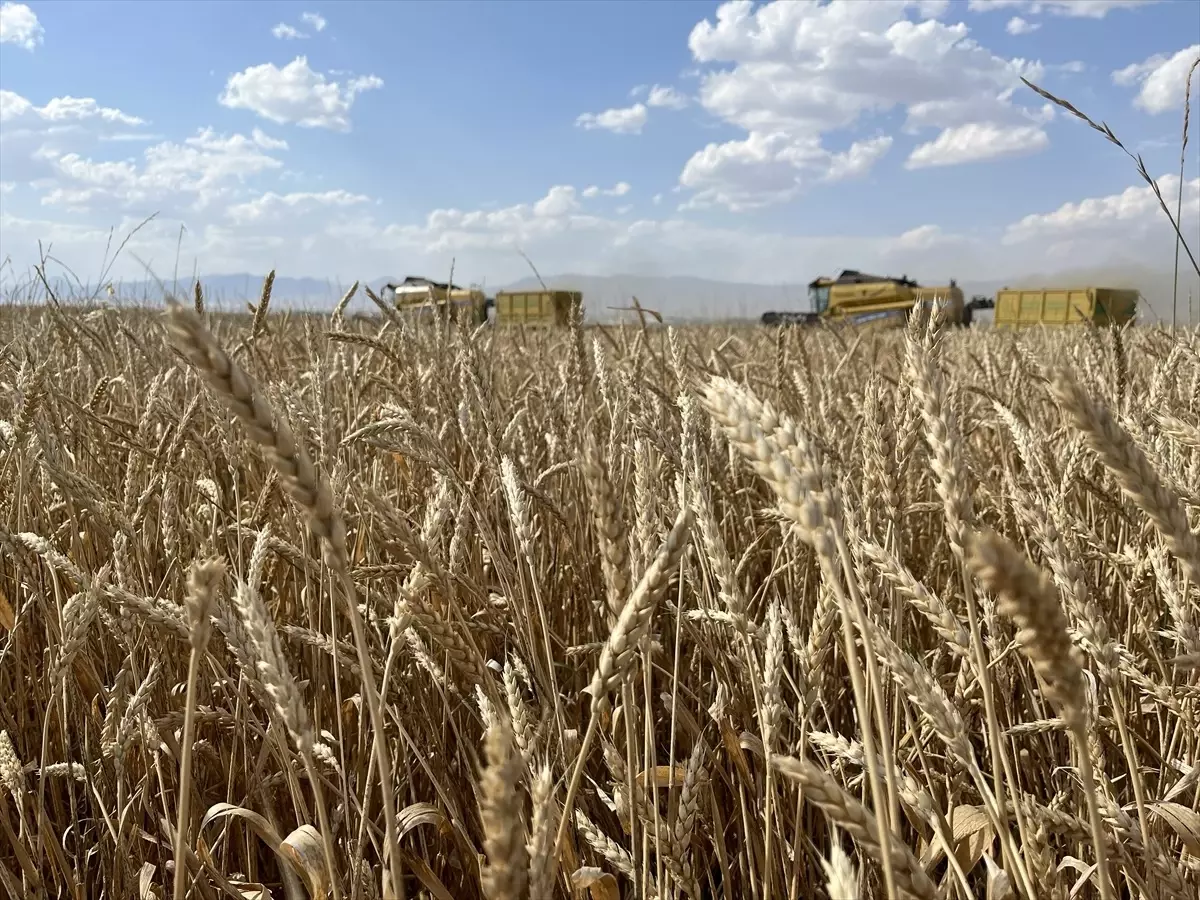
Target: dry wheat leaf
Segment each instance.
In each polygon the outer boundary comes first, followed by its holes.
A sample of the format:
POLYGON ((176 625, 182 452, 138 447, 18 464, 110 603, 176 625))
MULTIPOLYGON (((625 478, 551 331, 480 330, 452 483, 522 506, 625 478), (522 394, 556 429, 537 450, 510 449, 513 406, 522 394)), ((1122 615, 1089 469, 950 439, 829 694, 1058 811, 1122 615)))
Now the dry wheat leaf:
POLYGON ((1014 900, 1015 894, 1010 877, 1004 869, 994 861, 990 854, 984 853, 983 858, 987 871, 987 882, 988 900, 1014 900))
POLYGON ((2 627, 7 631, 11 632, 15 629, 16 619, 15 614, 3 589, 0 589, 0 627, 2 627))
MULTIPOLYGON (((283 849, 284 840, 265 817, 246 808, 227 803, 217 803, 209 808, 202 819, 199 829, 201 833, 210 823, 227 818, 238 818, 247 822, 263 842, 267 844, 286 865, 281 867, 285 877, 293 880, 298 876, 305 881, 305 885, 313 896, 313 884, 309 881, 310 875, 305 870, 301 861, 283 849)), ((294 831, 288 836, 290 840, 298 832, 294 831)))
POLYGON ((238 893, 245 900, 273 900, 273 896, 264 884, 253 882, 234 881, 236 882, 231 882, 238 893))
POLYGON ((1180 838, 1189 852, 1200 857, 1200 813, 1190 808, 1174 802, 1164 801, 1149 803, 1147 808, 1159 818, 1170 826, 1180 838))
POLYGON ((311 895, 315 897, 327 897, 332 891, 331 879, 335 875, 326 871, 324 855, 324 839, 318 830, 309 824, 304 824, 295 829, 279 844, 279 855, 288 857, 304 876, 311 895))
POLYGON ((157 886, 153 883, 153 879, 156 868, 153 864, 146 862, 141 867, 139 874, 139 900, 160 900, 161 894, 157 886))
POLYGON ((761 738, 747 731, 740 733, 739 739, 740 745, 743 750, 748 751, 763 760, 766 761, 766 755, 763 743, 761 738))
POLYGON ((401 849, 401 854, 405 865, 412 870, 424 887, 439 900, 456 900, 445 886, 424 860, 401 849))
MULTIPOLYGON (((643 770, 634 777, 638 786, 645 788, 651 784, 655 787, 662 788, 680 788, 686 779, 687 768, 681 763, 674 766, 658 766, 651 770, 643 770)), ((698 779, 698 783, 705 783, 708 779, 698 779)))
MULTIPOLYGON (((195 841, 195 853, 200 860, 207 868, 208 875, 226 895, 236 900, 244 900, 244 895, 239 884, 226 878, 219 868, 202 836, 198 835, 195 841)), ((282 869, 286 880, 286 889, 288 900, 303 900, 302 887, 299 880, 285 865, 282 869)))
POLYGON ((616 880, 614 876, 595 867, 584 866, 576 870, 571 876, 572 884, 579 889, 586 888, 593 900, 620 900, 620 895, 616 880))
POLYGON ((1089 864, 1076 857, 1068 855, 1061 860, 1056 869, 1060 873, 1068 868, 1080 873, 1079 877, 1069 891, 1069 895, 1072 900, 1082 892, 1098 868, 1098 864, 1089 864))
MULTIPOLYGON (((970 873, 981 860, 994 841, 996 833, 991 820, 981 806, 961 805, 953 809, 948 818, 951 829, 951 840, 956 858, 965 873, 970 873)), ((945 851, 943 843, 938 839, 929 844, 920 860, 922 867, 927 870, 940 860, 945 851)))
POLYGON ((449 821, 443 812, 433 805, 425 802, 418 802, 408 806, 398 812, 396 817, 397 837, 402 838, 411 831, 422 825, 429 824, 434 825, 441 834, 452 834, 452 828, 449 821))

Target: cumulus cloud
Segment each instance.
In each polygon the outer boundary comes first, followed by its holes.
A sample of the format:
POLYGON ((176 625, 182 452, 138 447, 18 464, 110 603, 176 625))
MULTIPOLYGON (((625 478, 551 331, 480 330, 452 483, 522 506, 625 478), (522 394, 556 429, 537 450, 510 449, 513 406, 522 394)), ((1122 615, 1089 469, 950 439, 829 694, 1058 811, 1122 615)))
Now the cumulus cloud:
POLYGON ((44 41, 44 29, 37 16, 28 5, 22 3, 0 2, 0 44, 11 43, 31 52, 44 41))
POLYGON ((14 122, 25 119, 49 123, 60 123, 98 119, 104 122, 135 126, 145 124, 144 120, 115 108, 103 107, 94 98, 79 98, 68 96, 53 98, 40 107, 20 95, 8 90, 0 90, 0 122, 14 122))
MULTIPOLYGON (((287 40, 307 39, 312 35, 286 23, 280 22, 272 28, 272 35, 278 39, 287 40)), ((317 33, 324 30, 328 23, 319 13, 305 12, 300 15, 300 21, 317 33)))
POLYGON ((256 129, 248 136, 241 134, 224 135, 205 127, 181 143, 165 141, 146 148, 142 160, 97 161, 74 152, 62 154, 48 151, 43 154, 54 174, 46 181, 47 190, 41 199, 43 205, 85 209, 95 204, 118 209, 151 204, 176 204, 182 198, 191 198, 194 209, 204 209, 229 193, 231 187, 261 173, 280 170, 283 164, 272 152, 287 149, 287 144, 256 129))
MULTIPOLYGON (((904 131, 915 134, 932 128, 941 132, 931 145, 954 145, 975 129, 1001 133, 1024 126, 1040 132, 1024 145, 1038 150, 1048 143, 1039 127, 1053 115, 1046 104, 1039 110, 1022 107, 1012 100, 1021 75, 1038 77, 1042 67, 1025 60, 999 57, 971 38, 966 24, 939 21, 949 7, 943 3, 895 2, 808 4, 773 2, 755 8, 749 0, 734 0, 718 7, 715 22, 705 19, 693 28, 688 43, 696 62, 715 67, 701 75, 700 104, 715 117, 746 132, 746 137, 703 147, 685 164, 679 183, 696 192, 690 206, 719 205, 736 211, 793 199, 806 182, 864 173, 892 146, 881 138, 860 142, 851 156, 831 153, 821 143, 825 134, 853 127, 865 117, 904 110, 904 131)), ((977 146, 959 162, 987 158, 987 146, 977 146)), ((942 164, 951 164, 957 157, 942 152, 942 164)), ((1012 151, 1005 147, 993 151, 998 157, 1012 151)))
POLYGON ((604 189, 594 185, 586 187, 581 193, 584 198, 591 199, 600 196, 619 197, 624 196, 631 191, 631 186, 628 182, 620 181, 611 188, 604 189))
POLYGON ((271 32, 274 37, 283 40, 305 39, 310 36, 291 25, 284 23, 278 23, 273 27, 271 32))
POLYGON ((882 135, 875 138, 856 142, 843 152, 832 154, 829 159, 825 178, 829 181, 838 181, 860 176, 868 172, 882 156, 888 152, 894 142, 892 136, 882 135))
POLYGON ((576 126, 588 130, 604 130, 619 134, 640 134, 649 117, 649 108, 680 110, 687 106, 689 99, 673 87, 656 84, 648 88, 644 85, 639 85, 630 91, 631 98, 645 97, 645 102, 638 102, 628 107, 611 108, 598 113, 582 113, 575 120, 576 126))
POLYGON ((1030 15, 1048 14, 1065 17, 1102 19, 1114 10, 1130 10, 1160 2, 1162 0, 969 0, 968 8, 975 12, 989 12, 997 10, 1019 10, 1030 15))
POLYGON ((1033 23, 1019 16, 1014 16, 1006 23, 1006 30, 1008 34, 1016 36, 1028 34, 1037 30, 1041 27, 1040 23, 1033 23))
POLYGON ((358 94, 383 87, 383 80, 374 75, 353 78, 344 83, 327 80, 325 75, 312 69, 302 54, 280 69, 271 62, 250 67, 229 77, 218 102, 229 108, 247 109, 268 120, 280 124, 293 124, 307 128, 322 128, 344 132, 350 131, 350 112, 358 94))
POLYGON ((338 189, 321 192, 294 192, 283 194, 269 191, 251 201, 231 205, 226 211, 226 217, 239 224, 274 221, 282 215, 292 216, 305 214, 316 210, 332 208, 345 208, 370 203, 370 197, 338 189))
POLYGON ((793 138, 782 132, 769 133, 752 131, 745 140, 709 144, 689 158, 679 179, 680 185, 693 191, 693 195, 682 207, 686 209, 722 207, 734 212, 753 210, 790 200, 798 196, 807 181, 836 181, 865 175, 888 151, 894 142, 892 137, 883 135, 856 142, 843 152, 835 153, 824 148, 817 136, 793 138))
POLYGON ((912 151, 905 164, 908 169, 955 165, 1007 157, 1029 155, 1043 150, 1050 143, 1047 135, 1040 128, 1033 126, 1016 126, 1005 128, 986 123, 964 125, 943 130, 935 140, 920 145, 912 151))
POLYGON ((543 197, 532 203, 522 203, 495 210, 464 211, 452 208, 433 210, 420 225, 391 224, 375 233, 374 240, 382 245, 405 247, 429 254, 480 251, 513 250, 533 244, 560 243, 578 238, 580 234, 595 235, 611 228, 610 221, 581 212, 577 189, 569 185, 555 185, 543 197))
MULTIPOLYGON (((659 270, 723 279, 762 282, 803 282, 830 268, 829 259, 854 259, 860 267, 926 273, 925 279, 971 276, 976 279, 1003 278, 1127 260, 1153 265, 1171 259, 1172 231, 1150 191, 1136 186, 1118 195, 1081 200, 1054 211, 1035 212, 1009 226, 960 235, 928 220, 891 234, 808 237, 744 228, 712 226, 677 217, 628 219, 585 214, 571 201, 574 191, 559 185, 539 201, 491 211, 434 210, 421 225, 355 226, 355 239, 380 251, 399 245, 415 253, 487 269, 489 279, 524 275, 515 247, 531 253, 543 271, 606 274, 628 270, 641 261, 659 270)), ((1184 222, 1194 229, 1200 218, 1200 179, 1193 179, 1185 189, 1184 222)), ((1164 193, 1173 195, 1179 183, 1166 176, 1159 183, 1164 193)))
MULTIPOLYGON (((1027 215, 1006 229, 1003 240, 1007 245, 1032 243, 1055 244, 1095 241, 1117 247, 1125 240, 1135 242, 1148 236, 1168 242, 1166 246, 1173 246, 1172 236, 1174 231, 1163 212, 1153 191, 1148 185, 1136 185, 1115 194, 1066 203, 1054 211, 1027 215)), ((1200 177, 1184 181, 1183 202, 1180 220, 1181 230, 1185 235, 1194 234, 1200 225, 1200 177)), ((1168 174, 1156 180, 1158 187, 1164 196, 1176 197, 1180 183, 1178 175, 1168 174)))
POLYGON ((648 118, 648 110, 646 104, 638 103, 630 107, 622 108, 611 108, 599 113, 583 113, 576 118, 576 125, 586 130, 605 130, 620 134, 640 134, 648 118))
POLYGON ((1189 74, 1200 55, 1200 42, 1183 49, 1172 55, 1156 54, 1141 62, 1131 64, 1112 73, 1114 83, 1124 87, 1140 86, 1133 102, 1135 106, 1151 114, 1157 114, 1169 111, 1174 112, 1182 108, 1189 74))
POLYGON ((681 109, 688 105, 688 99, 674 88, 669 86, 661 86, 656 84, 650 88, 646 102, 648 106, 675 109, 681 109))

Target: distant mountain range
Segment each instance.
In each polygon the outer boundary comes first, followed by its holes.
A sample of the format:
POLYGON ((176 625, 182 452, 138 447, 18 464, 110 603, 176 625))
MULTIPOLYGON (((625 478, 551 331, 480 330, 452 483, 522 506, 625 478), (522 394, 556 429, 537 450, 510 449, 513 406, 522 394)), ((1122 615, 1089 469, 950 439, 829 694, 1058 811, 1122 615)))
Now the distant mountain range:
MULTIPOLYGON (((588 320, 611 321, 631 316, 612 308, 630 307, 635 296, 644 308, 656 310, 669 322, 757 319, 767 310, 808 310, 807 285, 723 282, 687 276, 581 275, 568 273, 544 278, 548 287, 582 290, 588 320)), ((1172 273, 1138 266, 1124 266, 1116 268, 1092 268, 1022 276, 1003 281, 962 281, 960 285, 968 299, 977 294, 992 296, 1002 287, 1025 287, 1099 285, 1140 289, 1147 302, 1140 315, 1143 320, 1171 319, 1172 273)), ((273 286, 273 304, 315 311, 331 309, 350 286, 334 280, 277 276, 273 286)), ((200 276, 206 299, 211 307, 233 310, 257 301, 264 278, 258 274, 200 276)), ((156 282, 121 283, 119 301, 157 306, 162 302, 163 288, 156 282)), ((1196 318, 1200 322, 1200 278, 1180 268, 1179 321, 1188 322, 1189 290, 1196 318)), ((53 286, 64 297, 80 298, 94 292, 62 283, 53 286)), ((540 282, 531 276, 498 289, 537 289, 540 282)), ((350 311, 374 309, 368 299, 360 293, 350 305, 350 311)), ((403 280, 395 276, 379 278, 366 282, 378 293, 388 281, 403 280)), ((176 290, 188 295, 192 281, 181 279, 176 290)), ((9 299, 21 302, 20 292, 8 291, 9 299)), ((35 300, 45 296, 40 288, 32 293, 35 300)), ((108 299, 104 291, 95 291, 98 300, 108 299)), ((988 321, 991 313, 983 312, 978 319, 988 321)))

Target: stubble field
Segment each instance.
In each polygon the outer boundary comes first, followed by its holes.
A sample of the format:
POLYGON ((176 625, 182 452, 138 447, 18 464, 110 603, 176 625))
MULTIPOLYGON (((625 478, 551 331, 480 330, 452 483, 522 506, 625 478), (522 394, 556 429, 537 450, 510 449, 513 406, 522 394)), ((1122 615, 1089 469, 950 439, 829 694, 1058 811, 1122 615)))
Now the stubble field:
POLYGON ((443 330, 328 318, 198 313, 190 296, 175 312, 9 308, 0 318, 0 877, 13 897, 660 898, 1194 898, 1200 888, 1200 333, 1195 329, 964 331, 916 323, 905 333, 619 327, 539 332, 443 330))

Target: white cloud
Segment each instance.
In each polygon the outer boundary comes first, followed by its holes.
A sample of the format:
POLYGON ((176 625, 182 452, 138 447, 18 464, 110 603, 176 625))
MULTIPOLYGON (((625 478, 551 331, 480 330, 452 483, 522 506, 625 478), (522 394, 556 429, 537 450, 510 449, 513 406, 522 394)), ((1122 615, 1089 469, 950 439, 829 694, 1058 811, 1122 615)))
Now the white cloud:
MULTIPOLYGON (((1126 241, 1133 243, 1148 237, 1173 245, 1174 232, 1151 188, 1143 184, 1130 187, 1119 193, 1062 205, 1053 212, 1027 215, 1006 229, 1003 242, 1008 245, 1036 243, 1063 246, 1079 246, 1094 242, 1096 252, 1121 248, 1126 241)), ((1183 203, 1180 224, 1183 235, 1195 234, 1200 224, 1200 177, 1184 181, 1183 203)), ((1164 197, 1175 198, 1179 189, 1178 175, 1168 174, 1157 179, 1157 184, 1164 197)), ((1174 199, 1168 204, 1174 214, 1174 199)))
POLYGON ((558 185, 551 188, 547 195, 534 204, 533 210, 536 217, 541 218, 560 218, 577 209, 579 205, 576 196, 576 189, 571 186, 558 185))
POLYGON ((971 241, 964 236, 947 233, 939 226, 931 224, 926 224, 907 230, 895 239, 894 249, 902 251, 926 251, 946 247, 967 245, 971 241))
POLYGON ((11 91, 0 89, 0 122, 11 122, 27 117, 49 123, 58 123, 96 119, 109 123, 116 123, 133 126, 145 124, 143 119, 125 113, 118 109, 103 107, 93 98, 78 98, 67 96, 52 99, 40 108, 27 99, 11 91))
POLYGON ((15 119, 34 109, 33 105, 28 100, 14 92, 0 89, 0 122, 7 122, 15 119))
POLYGON ((912 151, 905 164, 908 169, 953 165, 1031 154, 1041 151, 1050 143, 1044 131, 1034 126, 1001 127, 990 123, 973 123, 943 130, 935 140, 921 144, 912 151))
POLYGON ((184 197, 194 198, 193 209, 204 209, 228 194, 233 186, 261 173, 282 169, 282 163, 270 152, 287 149, 286 142, 272 138, 255 128, 250 137, 241 134, 221 135, 206 127, 181 143, 166 141, 145 149, 142 160, 97 161, 75 153, 59 154, 48 150, 43 153, 44 160, 52 165, 53 175, 47 182, 48 190, 41 199, 43 205, 83 209, 98 204, 106 208, 125 208, 150 204, 173 204, 184 197))
POLYGON ((277 220, 280 215, 296 216, 319 209, 344 208, 369 203, 370 197, 338 189, 321 192, 294 192, 282 195, 269 190, 254 200, 232 205, 226 210, 227 217, 239 224, 277 220))
POLYGON ((581 192, 584 198, 590 199, 600 196, 620 197, 628 194, 631 190, 631 185, 623 181, 618 183, 609 189, 603 189, 595 185, 589 186, 581 192))
POLYGON ((383 87, 383 80, 374 75, 352 78, 344 85, 336 81, 327 81, 325 75, 310 68, 306 56, 298 56, 282 68, 269 63, 250 67, 229 77, 225 88, 218 99, 222 106, 249 110, 276 124, 295 124, 301 127, 322 128, 345 132, 350 130, 350 111, 359 93, 383 87))
POLYGON ((630 92, 631 97, 636 98, 646 95, 646 102, 638 102, 629 107, 611 108, 598 113, 583 113, 576 118, 575 125, 588 130, 605 130, 619 134, 640 134, 649 117, 649 107, 678 110, 688 106, 688 98, 673 87, 656 84, 648 88, 644 85, 635 86, 630 92))
MULTIPOLYGON (((272 29, 272 35, 278 39, 285 40, 308 39, 311 35, 291 25, 282 22, 275 25, 272 29)), ((301 21, 318 33, 326 29, 327 23, 324 17, 317 13, 309 12, 303 12, 300 17, 301 21)))
POLYGON ((1200 54, 1200 42, 1185 48, 1170 56, 1158 53, 1139 63, 1135 63, 1113 72, 1111 77, 1116 85, 1127 86, 1141 85, 1134 101, 1135 106, 1151 114, 1180 110, 1183 105, 1188 75, 1200 54))
MULTIPOLYGON (((1025 60, 1001 58, 970 38, 968 26, 936 19, 951 7, 944 3, 894 2, 833 2, 826 5, 775 2, 755 7, 747 0, 734 0, 719 6, 715 22, 705 19, 693 28, 688 43, 697 63, 723 66, 701 75, 700 104, 715 117, 746 132, 746 137, 704 147, 685 164, 679 183, 696 192, 690 206, 720 205, 736 211, 782 202, 795 197, 807 181, 865 171, 888 147, 879 140, 859 143, 855 161, 824 149, 822 135, 853 127, 865 118, 904 109, 906 133, 938 128, 945 143, 967 127, 1005 129, 1039 124, 1053 115, 1048 104, 1040 112, 1014 104, 1013 93, 1021 87, 1019 76, 1039 77, 1043 67, 1025 60)), ((1025 144, 1044 148, 1047 139, 1041 134, 1025 144)))
POLYGON ((306 39, 310 36, 293 26, 284 23, 278 23, 273 27, 271 32, 274 37, 283 40, 306 39))
POLYGON ((1040 23, 1033 23, 1019 16, 1014 16, 1006 23, 1006 30, 1008 34, 1016 36, 1028 34, 1037 30, 1041 27, 1040 23))
POLYGON ((44 30, 36 15, 28 5, 22 3, 0 2, 0 43, 13 43, 31 52, 44 41, 44 30))
POLYGON ((648 91, 647 106, 666 108, 678 110, 688 105, 688 99, 674 88, 669 86, 661 86, 656 84, 648 91))
POLYGON ((1134 9, 1160 2, 1162 0, 970 0, 968 7, 973 12, 987 12, 1003 9, 1016 9, 1032 15, 1047 14, 1066 17, 1103 19, 1111 12, 1117 10, 1134 9))
POLYGON ((648 116, 646 104, 638 103, 630 107, 609 109, 599 113, 583 113, 576 118, 576 125, 587 130, 601 129, 621 134, 640 134, 648 116))
POLYGON ((794 199, 808 181, 836 181, 864 175, 887 153, 894 140, 884 135, 856 142, 842 153, 832 153, 821 146, 819 136, 792 138, 781 132, 767 133, 752 130, 745 140, 709 144, 689 159, 679 179, 680 185, 695 192, 682 208, 699 209, 717 206, 739 213, 794 199))
POLYGON ((353 231, 359 238, 372 239, 382 246, 405 247, 429 254, 512 249, 532 244, 559 241, 582 232, 593 235, 611 228, 609 220, 581 213, 576 188, 568 185, 557 185, 550 188, 546 195, 532 204, 522 203, 496 210, 463 211, 451 208, 431 211, 421 225, 390 225, 378 231, 362 232, 363 225, 354 226, 353 231))
POLYGON ((164 135, 152 133, 119 132, 110 134, 102 134, 98 135, 98 139, 102 142, 141 142, 160 141, 164 139, 164 135))
POLYGON ((833 154, 829 162, 825 178, 831 182, 860 176, 869 171, 880 158, 887 153, 894 141, 891 136, 885 135, 854 143, 845 152, 833 154))
POLYGON ((0 194, 5 194, 13 192, 17 185, 13 182, 4 181, 0 183, 0 194))

